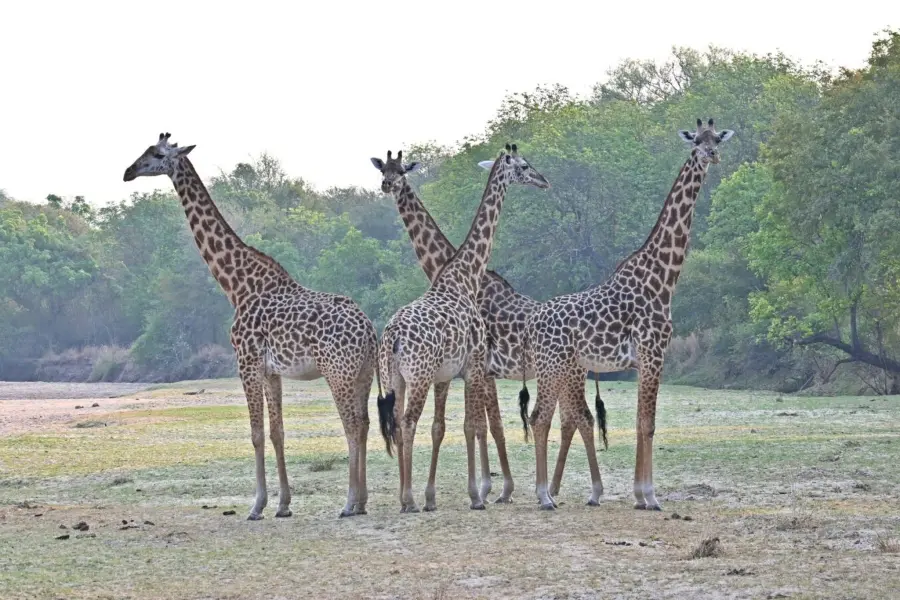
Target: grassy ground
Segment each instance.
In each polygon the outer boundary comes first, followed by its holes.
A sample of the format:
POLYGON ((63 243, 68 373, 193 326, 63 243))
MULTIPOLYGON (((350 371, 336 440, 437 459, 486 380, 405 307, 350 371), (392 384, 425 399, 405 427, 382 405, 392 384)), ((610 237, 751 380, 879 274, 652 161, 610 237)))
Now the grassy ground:
MULTIPOLYGON (((20 412, 25 404, 0 399, 0 415, 8 433, 0 435, 0 598, 590 598, 601 597, 680 598, 883 598, 900 588, 900 408, 896 398, 797 398, 768 393, 726 392, 674 386, 662 389, 656 438, 655 475, 664 513, 633 511, 630 494, 634 455, 635 389, 631 383, 603 384, 611 429, 609 451, 599 454, 608 501, 595 508, 584 506, 590 487, 584 451, 576 435, 555 513, 538 511, 533 492, 533 447, 523 442, 515 405, 516 383, 501 385, 509 451, 517 487, 514 505, 493 505, 481 512, 467 510, 460 382, 454 382, 438 478, 438 512, 399 515, 396 463, 387 457, 374 425, 369 438, 369 515, 337 520, 346 492, 346 450, 339 421, 324 383, 288 383, 285 387, 288 468, 294 493, 293 519, 273 519, 277 482, 271 445, 267 447, 270 499, 264 522, 244 521, 253 493, 253 464, 246 411, 237 381, 219 380, 154 388, 110 400, 109 385, 98 389, 97 408, 88 400, 53 400, 86 407, 45 421, 20 412), (702 547, 713 556, 690 558, 704 539, 716 539, 702 547), (81 520, 89 530, 72 529, 81 520)), ((414 479, 420 505, 430 456, 430 414, 420 420, 414 479)), ((21 389, 33 411, 41 411, 40 388, 21 389)), ((494 477, 495 497, 503 482, 494 477)))

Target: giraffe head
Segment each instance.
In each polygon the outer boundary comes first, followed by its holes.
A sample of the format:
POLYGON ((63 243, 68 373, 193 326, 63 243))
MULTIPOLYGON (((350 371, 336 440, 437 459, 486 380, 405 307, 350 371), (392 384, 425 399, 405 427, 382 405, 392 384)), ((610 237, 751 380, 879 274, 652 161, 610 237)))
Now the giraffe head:
POLYGON ((406 174, 416 170, 420 167, 420 163, 416 162, 405 164, 402 163, 402 151, 398 151, 396 158, 392 158, 392 152, 388 149, 386 162, 374 157, 370 159, 372 163, 382 174, 382 184, 381 188, 384 193, 391 193, 394 191, 399 191, 406 174))
POLYGON ((535 169, 531 165, 525 158, 520 156, 516 145, 507 144, 496 161, 492 160, 478 162, 478 165, 485 169, 490 170, 494 167, 495 162, 499 162, 498 168, 506 170, 510 182, 533 186, 542 189, 547 189, 551 187, 549 181, 535 169))
POLYGON ((718 149, 719 144, 726 141, 732 137, 735 131, 730 130, 723 130, 717 133, 714 127, 714 122, 711 117, 705 127, 701 119, 697 119, 697 128, 696 132, 692 132, 685 130, 679 131, 679 136, 686 142, 692 145, 692 152, 697 154, 702 165, 714 164, 718 164, 720 160, 718 149))
POLYGON ((126 170, 123 178, 125 182, 131 181, 141 176, 171 175, 178 160, 190 153, 195 146, 189 146, 182 148, 178 148, 177 144, 169 144, 170 133, 160 133, 158 142, 150 147, 126 170))

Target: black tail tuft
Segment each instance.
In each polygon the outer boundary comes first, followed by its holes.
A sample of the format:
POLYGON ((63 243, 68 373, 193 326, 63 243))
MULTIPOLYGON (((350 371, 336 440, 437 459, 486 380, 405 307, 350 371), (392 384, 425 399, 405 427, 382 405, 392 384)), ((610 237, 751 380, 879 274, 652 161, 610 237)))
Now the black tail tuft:
POLYGON ((396 429, 396 422, 394 414, 395 399, 395 393, 392 389, 385 397, 378 396, 377 403, 381 433, 386 443, 386 449, 389 456, 393 457, 392 451, 394 436, 396 429))
POLYGON ((607 426, 607 418, 605 406, 598 392, 596 396, 595 403, 596 415, 598 423, 600 436, 605 449, 608 449, 607 426))
POLYGON ((530 400, 530 395, 526 385, 523 381, 523 387, 519 394, 519 399, 520 413, 524 429, 524 438, 527 443, 529 439, 528 416, 528 408, 530 400))

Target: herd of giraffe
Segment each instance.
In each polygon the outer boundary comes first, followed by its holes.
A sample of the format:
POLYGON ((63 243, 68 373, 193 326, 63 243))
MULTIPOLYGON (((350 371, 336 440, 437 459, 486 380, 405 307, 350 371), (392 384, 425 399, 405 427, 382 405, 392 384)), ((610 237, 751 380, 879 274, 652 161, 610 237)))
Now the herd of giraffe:
MULTIPOLYGON (((464 424, 471 509, 484 509, 492 484, 487 452, 488 427, 496 445, 504 480, 498 503, 511 502, 514 485, 509 465, 495 380, 523 381, 519 402, 526 438, 530 424, 535 442, 537 498, 542 509, 554 509, 570 444, 577 428, 585 444, 593 484, 588 503, 595 506, 604 492, 593 439, 594 418, 585 398, 586 374, 636 369, 639 375, 634 489, 635 509, 661 510, 653 488, 652 453, 657 395, 665 351, 672 333, 671 299, 687 252, 695 204, 709 165, 719 163, 718 145, 734 135, 729 129, 716 132, 712 118, 705 125, 698 119, 696 131, 678 131, 692 149, 663 205, 659 218, 643 245, 619 265, 609 280, 583 291, 538 302, 515 291, 501 276, 487 268, 503 202, 511 183, 547 189, 551 183, 509 144, 496 160, 478 163, 490 172, 483 196, 466 238, 458 249, 445 237, 406 179, 419 164, 402 162, 402 154, 370 159, 382 175, 382 191, 393 197, 420 264, 432 286, 419 298, 398 310, 388 322, 379 341, 374 325, 351 298, 303 288, 272 258, 244 243, 224 219, 187 156, 195 146, 177 147, 166 132, 125 171, 124 180, 164 174, 171 178, 202 257, 236 311, 230 337, 248 404, 255 457, 256 495, 248 519, 261 519, 266 505, 264 403, 268 410, 269 432, 275 451, 280 489, 276 517, 290 517, 291 493, 285 464, 281 377, 308 380, 324 377, 332 392, 343 425, 349 452, 349 489, 341 517, 367 513, 366 452, 369 425, 368 406, 373 379, 377 379, 379 424, 389 454, 398 453, 401 512, 419 512, 412 490, 412 451, 416 428, 430 388, 434 384, 433 448, 423 510, 436 510, 435 476, 439 451, 445 432, 445 409, 450 380, 460 376, 464 381, 464 424), (552 483, 548 482, 547 440, 556 405, 560 408, 561 444, 552 483), (526 381, 537 378, 537 399, 529 418, 526 381), (480 487, 476 475, 476 440, 481 470, 480 487)), ((598 392, 595 405, 602 441, 606 443, 605 410, 598 392)))

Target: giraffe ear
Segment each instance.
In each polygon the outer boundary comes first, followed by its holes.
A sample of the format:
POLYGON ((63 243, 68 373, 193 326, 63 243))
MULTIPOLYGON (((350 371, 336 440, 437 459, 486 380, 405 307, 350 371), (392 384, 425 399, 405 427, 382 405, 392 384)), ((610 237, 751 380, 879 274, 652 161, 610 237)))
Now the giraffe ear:
POLYGON ((374 167, 380 171, 384 169, 384 163, 382 159, 373 157, 370 159, 374 167))
POLYGON ((408 164, 404 165, 404 169, 405 173, 408 173, 416 171, 421 168, 421 164, 418 162, 413 162, 408 164))
POLYGON ((178 148, 177 151, 176 156, 185 156, 191 152, 195 147, 197 145, 193 145, 182 148, 178 148))
POLYGON ((719 132, 719 143, 724 142, 731 138, 734 134, 734 130, 727 130, 727 129, 719 132))
POLYGON ((679 130, 678 133, 679 137, 684 141, 688 143, 693 143, 695 140, 695 133, 685 130, 679 130))
POLYGON ((488 160, 484 161, 481 161, 477 164, 482 168, 488 170, 492 169, 495 162, 494 160, 488 160))

